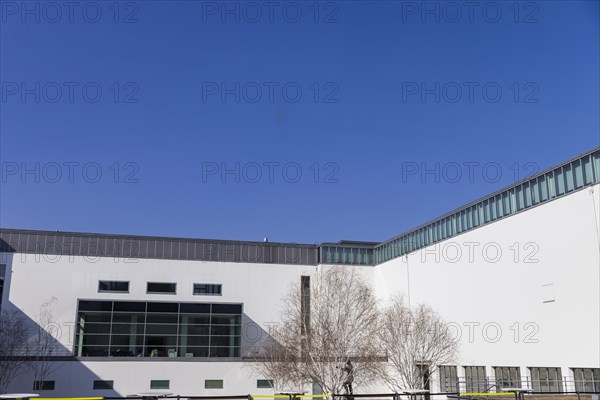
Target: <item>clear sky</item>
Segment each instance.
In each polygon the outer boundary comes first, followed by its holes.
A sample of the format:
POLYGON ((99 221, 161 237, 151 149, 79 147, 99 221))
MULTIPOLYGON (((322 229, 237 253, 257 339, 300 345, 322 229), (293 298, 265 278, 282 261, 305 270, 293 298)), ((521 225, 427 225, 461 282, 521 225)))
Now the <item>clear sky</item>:
POLYGON ((378 241, 384 240, 600 144, 599 1, 472 2, 308 1, 286 2, 140 1, 50 2, 1 0, 0 4, 1 160, 0 227, 212 238, 316 243, 344 239, 378 241))

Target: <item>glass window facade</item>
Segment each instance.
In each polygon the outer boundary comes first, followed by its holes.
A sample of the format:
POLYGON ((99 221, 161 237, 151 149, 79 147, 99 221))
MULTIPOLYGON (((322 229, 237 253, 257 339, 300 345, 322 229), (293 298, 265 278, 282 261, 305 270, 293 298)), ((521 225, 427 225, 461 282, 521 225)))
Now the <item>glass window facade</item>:
POLYGON ((242 304, 208 303, 142 302, 126 301, 100 301, 78 300, 78 318, 75 341, 75 355, 80 357, 240 357, 242 304))
MULTIPOLYGON (((375 246, 373 256, 374 264, 379 264, 411 252, 420 249, 478 227, 570 193, 589 185, 600 183, 600 150, 595 150, 565 164, 545 172, 462 208, 403 235, 375 246)), ((331 262, 343 264, 339 259, 346 259, 339 255, 340 249, 331 252, 331 262)))
POLYGON ((547 367, 531 367, 530 370, 532 386, 532 389, 537 392, 562 392, 563 390, 561 368, 547 367))
POLYGON ((371 247, 363 247, 335 245, 324 245, 320 247, 320 257, 321 263, 328 264, 362 265, 374 265, 374 249, 371 247))

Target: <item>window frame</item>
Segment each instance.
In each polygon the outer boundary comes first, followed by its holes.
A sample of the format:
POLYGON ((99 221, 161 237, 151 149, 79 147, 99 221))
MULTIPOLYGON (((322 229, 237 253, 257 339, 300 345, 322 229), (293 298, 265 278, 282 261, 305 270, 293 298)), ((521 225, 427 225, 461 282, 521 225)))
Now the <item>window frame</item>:
POLYGON ((193 295, 198 296, 222 296, 222 284, 210 283, 193 283, 192 292, 193 295), (203 286, 207 288, 210 287, 218 287, 218 292, 211 292, 197 293, 196 291, 196 287, 203 286))
POLYGON ((222 379, 205 379, 204 386, 205 389, 224 389, 224 380, 222 379), (218 384, 214 386, 209 385, 209 382, 215 383, 219 383, 220 381, 220 387, 218 384))
POLYGON ((159 294, 176 295, 177 293, 177 282, 165 282, 147 281, 146 284, 146 294, 159 294), (173 285, 174 289, 174 291, 151 291, 149 286, 152 284, 171 285, 173 285))
POLYGON ((98 283, 98 293, 129 293, 130 291, 130 281, 105 280, 99 280, 98 283), (102 282, 103 283, 108 283, 112 284, 117 283, 117 284, 124 283, 128 286, 126 290, 121 290, 101 289, 102 282))

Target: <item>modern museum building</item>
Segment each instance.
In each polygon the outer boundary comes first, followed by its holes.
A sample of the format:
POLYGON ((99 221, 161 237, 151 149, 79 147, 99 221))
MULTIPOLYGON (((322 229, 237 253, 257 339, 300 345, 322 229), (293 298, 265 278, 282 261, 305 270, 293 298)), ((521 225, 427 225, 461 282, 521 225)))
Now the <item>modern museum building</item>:
MULTIPOLYGON (((122 396, 151 391, 188 395, 273 394, 268 376, 259 376, 249 367, 256 345, 278 321, 281 298, 292 288, 321 269, 336 265, 358 270, 383 304, 394 295, 407 296, 412 304, 428 303, 453 326, 461 348, 458 362, 440 367, 433 378, 431 391, 456 391, 456 379, 463 381, 471 391, 488 390, 481 382, 551 392, 574 390, 600 392, 600 148, 595 148, 381 243, 345 241, 319 244, 298 244, 28 230, 0 228, 0 308, 7 312, 16 310, 34 324, 51 312, 54 343, 53 370, 42 383, 26 372, 16 377, 8 389, 12 392, 29 392, 40 387, 44 396, 122 396)), ((377 388, 357 387, 357 391, 387 390, 382 385, 377 388)))

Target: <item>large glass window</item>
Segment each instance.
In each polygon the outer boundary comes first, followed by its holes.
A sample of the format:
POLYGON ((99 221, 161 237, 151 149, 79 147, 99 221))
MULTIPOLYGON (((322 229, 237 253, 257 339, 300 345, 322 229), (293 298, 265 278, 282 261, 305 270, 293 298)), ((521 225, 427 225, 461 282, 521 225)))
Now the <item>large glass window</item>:
POLYGON ((242 304, 202 303, 150 302, 96 301, 79 300, 78 321, 75 345, 75 355, 81 357, 240 357, 242 304))

